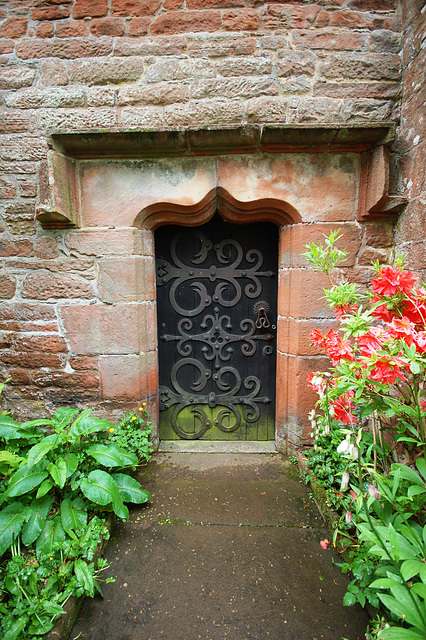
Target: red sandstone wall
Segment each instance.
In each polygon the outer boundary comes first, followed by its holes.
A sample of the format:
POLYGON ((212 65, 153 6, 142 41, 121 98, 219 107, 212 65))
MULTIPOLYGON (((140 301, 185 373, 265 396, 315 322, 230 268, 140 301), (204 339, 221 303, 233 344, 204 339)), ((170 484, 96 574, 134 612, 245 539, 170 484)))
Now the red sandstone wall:
POLYGON ((395 241, 396 250, 407 255, 407 264, 426 280, 426 81, 426 5, 424 0, 409 0, 401 3, 400 7, 403 36, 402 63, 403 67, 403 102, 401 110, 401 121, 394 147, 399 163, 396 179, 396 187, 400 193, 405 195, 409 202, 405 212, 401 215, 396 228, 395 241))
MULTIPOLYGON (((70 250, 62 232, 43 231, 33 217, 39 198, 50 132, 194 127, 211 124, 336 122, 345 123, 398 120, 399 114, 400 78, 400 25, 394 0, 329 0, 261 3, 256 0, 13 0, 0 3, 0 186, 0 298, 0 334, 2 373, 13 377, 7 393, 11 404, 25 416, 65 403, 93 404, 105 399, 102 389, 101 355, 89 356, 74 353, 64 329, 60 305, 99 302, 97 284, 102 252, 96 247, 88 251, 70 250)), ((371 223, 360 227, 359 244, 349 277, 366 281, 370 259, 388 260, 393 231, 390 226, 371 223)), ((300 390, 300 379, 292 376, 288 393, 295 403, 288 417, 300 422, 310 397, 300 390)), ((114 385, 112 372, 107 386, 111 396, 114 385)), ((116 255, 113 245, 106 249, 107 257, 116 255)), ((109 410, 114 408, 109 399, 104 405, 109 410)), ((313 283, 311 295, 319 296, 313 283)), ((116 406, 126 407, 124 400, 116 406)))

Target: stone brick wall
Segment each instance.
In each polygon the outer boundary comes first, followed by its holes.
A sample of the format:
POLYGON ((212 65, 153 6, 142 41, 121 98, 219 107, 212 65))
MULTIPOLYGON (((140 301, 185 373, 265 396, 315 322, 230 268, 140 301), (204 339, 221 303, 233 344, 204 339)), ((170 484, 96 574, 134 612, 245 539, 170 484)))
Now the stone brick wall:
MULTIPOLYGON (((262 3, 258 0, 0 0, 0 316, 1 374, 13 377, 6 393, 10 406, 23 417, 41 415, 61 404, 95 405, 113 417, 144 396, 156 401, 154 284, 147 275, 143 292, 131 274, 152 259, 152 236, 128 227, 118 230, 111 221, 95 238, 92 231, 44 230, 35 219, 35 208, 44 200, 47 185, 46 156, 52 145, 51 134, 177 129, 217 126, 324 123, 346 124, 399 121, 401 89, 401 47, 404 42, 403 58, 405 102, 394 167, 404 151, 399 185, 394 177, 395 194, 401 185, 413 201, 404 219, 418 228, 422 193, 408 183, 417 151, 424 148, 409 131, 413 128, 410 118, 420 117, 421 105, 411 78, 421 57, 419 1, 410 0, 408 11, 399 11, 395 0, 322 0, 262 3), (101 332, 109 315, 106 343, 92 334, 90 348, 80 342, 87 317, 101 332), (134 337, 135 327, 145 327, 145 336, 134 337), (124 317, 119 305, 127 305, 124 317)), ((389 220, 357 222, 355 210, 331 221, 351 221, 348 243, 354 234, 357 238, 348 276, 365 283, 370 259, 392 260, 393 226, 389 220)), ((293 382, 302 382, 311 354, 303 331, 281 347, 301 362, 288 393, 293 403, 288 419, 300 424, 311 397, 293 382)), ((406 222, 398 226, 397 242, 406 249, 406 222)), ((310 291, 317 295, 317 284, 311 278, 310 291)), ((294 231, 294 252, 300 248, 294 231)))
POLYGON ((400 3, 403 44, 402 55, 403 77, 403 100, 401 110, 401 120, 396 140, 393 146, 399 162, 395 174, 395 189, 406 195, 409 204, 401 216, 396 227, 395 240, 396 250, 407 256, 407 263, 410 268, 415 270, 425 281, 426 277, 426 108, 426 84, 425 80, 426 58, 426 3, 422 0, 412 0, 400 3))

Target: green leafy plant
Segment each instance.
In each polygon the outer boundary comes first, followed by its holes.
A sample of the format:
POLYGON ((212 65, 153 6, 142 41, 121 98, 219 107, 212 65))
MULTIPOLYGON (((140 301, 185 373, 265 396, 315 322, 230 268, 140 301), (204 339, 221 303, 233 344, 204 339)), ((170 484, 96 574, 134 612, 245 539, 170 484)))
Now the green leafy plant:
POLYGON ((379 639, 413 640, 426 637, 426 537, 425 518, 426 466, 424 457, 426 446, 426 290, 424 283, 417 283, 413 273, 403 270, 403 259, 398 256, 395 267, 372 266, 375 272, 370 291, 361 291, 351 283, 332 284, 331 272, 344 258, 344 252, 334 249, 337 234, 331 234, 323 245, 309 245, 306 257, 311 264, 328 275, 332 285, 325 295, 340 324, 340 333, 332 328, 324 337, 316 328, 311 333, 311 343, 326 351, 331 361, 330 371, 309 374, 309 384, 319 395, 316 410, 309 415, 313 428, 314 448, 309 456, 311 467, 323 483, 333 488, 341 473, 340 492, 334 506, 341 510, 341 517, 351 529, 354 580, 350 584, 344 603, 378 601, 388 612, 389 624, 376 631, 379 639))
MULTIPOLYGON (((19 423, 6 414, 0 415, 0 443, 4 443, 0 455, 0 471, 3 475, 0 484, 0 599, 1 627, 7 640, 14 640, 42 635, 50 630, 70 595, 94 595, 96 591, 101 592, 99 575, 105 568, 105 561, 95 558, 94 553, 100 542, 109 536, 104 521, 110 511, 125 521, 129 513, 126 503, 145 504, 151 497, 131 474, 141 459, 126 443, 132 441, 131 426, 126 427, 127 441, 115 442, 108 438, 116 428, 109 422, 92 416, 92 410, 82 411, 70 408, 61 408, 51 418, 19 423)), ((134 431, 139 431, 137 421, 129 419, 134 431)), ((149 457, 147 445, 141 457, 144 462, 149 457)), ((144 438, 148 438, 150 426, 146 423, 144 438)))

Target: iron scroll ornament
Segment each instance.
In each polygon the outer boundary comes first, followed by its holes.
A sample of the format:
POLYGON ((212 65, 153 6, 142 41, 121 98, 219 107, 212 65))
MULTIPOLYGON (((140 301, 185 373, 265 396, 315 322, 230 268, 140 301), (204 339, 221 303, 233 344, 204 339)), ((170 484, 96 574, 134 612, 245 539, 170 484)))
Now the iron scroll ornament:
POLYGON ((185 317, 191 317, 200 313, 213 302, 226 307, 232 307, 240 301, 242 294, 242 288, 238 279, 247 279, 251 281, 244 287, 244 292, 247 297, 254 299, 260 295, 262 287, 258 277, 271 277, 275 274, 271 271, 259 271, 264 261, 261 252, 255 249, 248 250, 245 254, 240 243, 233 239, 226 239, 215 245, 200 232, 192 232, 200 244, 199 250, 191 260, 192 265, 185 264, 178 256, 177 247, 179 240, 184 237, 183 233, 176 235, 170 246, 170 253, 172 264, 163 259, 157 261, 157 286, 161 286, 174 279, 169 292, 170 304, 177 313, 185 317), (195 308, 185 309, 180 306, 176 297, 179 287, 190 280, 190 288, 199 296, 199 303, 195 308), (200 268, 196 266, 205 261, 213 248, 217 261, 226 266, 218 267, 212 264, 209 268, 200 268), (196 280, 208 279, 212 282, 220 281, 216 284, 212 297, 208 293, 205 284, 196 280), (229 300, 222 295, 229 285, 233 288, 233 294, 229 300), (246 268, 239 268, 245 256, 247 263, 254 265, 246 268), (232 262, 230 257, 232 249, 236 255, 232 262))
POLYGON ((174 406, 171 420, 174 431, 183 439, 200 439, 213 424, 226 433, 237 430, 241 423, 241 414, 236 404, 245 406, 242 412, 244 420, 249 423, 254 423, 259 419, 260 413, 258 403, 268 403, 272 400, 268 397, 258 397, 261 385, 259 379, 255 376, 248 376, 242 381, 241 376, 235 368, 228 366, 223 367, 212 376, 210 371, 203 366, 197 359, 187 358, 177 362, 172 369, 171 376, 174 391, 166 387, 160 387, 160 410, 164 410, 174 406), (183 390, 178 381, 178 373, 181 368, 188 365, 197 368, 200 377, 191 386, 193 393, 183 390), (193 432, 185 431, 179 423, 178 419, 181 412, 189 407, 194 419, 199 421, 199 427, 193 432), (216 415, 213 423, 208 417, 205 410, 199 405, 207 405, 211 408, 224 407, 216 415), (200 394, 205 388, 211 376, 217 387, 222 393, 211 392, 204 395, 200 394), (235 379, 233 386, 225 380, 226 373, 235 379), (242 386, 250 393, 246 395, 239 395, 242 386), (228 420, 228 426, 224 422, 228 420))

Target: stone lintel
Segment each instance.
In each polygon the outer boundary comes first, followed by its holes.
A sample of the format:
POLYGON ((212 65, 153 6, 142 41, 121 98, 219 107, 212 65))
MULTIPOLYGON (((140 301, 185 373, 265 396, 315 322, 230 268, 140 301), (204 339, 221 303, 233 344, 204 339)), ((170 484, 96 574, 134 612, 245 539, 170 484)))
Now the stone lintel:
POLYGON ((68 134, 51 134, 52 147, 63 154, 76 159, 112 158, 171 157, 190 155, 218 155, 226 153, 254 153, 258 151, 274 153, 290 152, 365 151, 379 145, 391 145, 395 134, 395 123, 368 123, 345 125, 337 124, 261 125, 250 124, 238 126, 200 128, 196 129, 120 131, 112 129, 108 132, 68 134))

